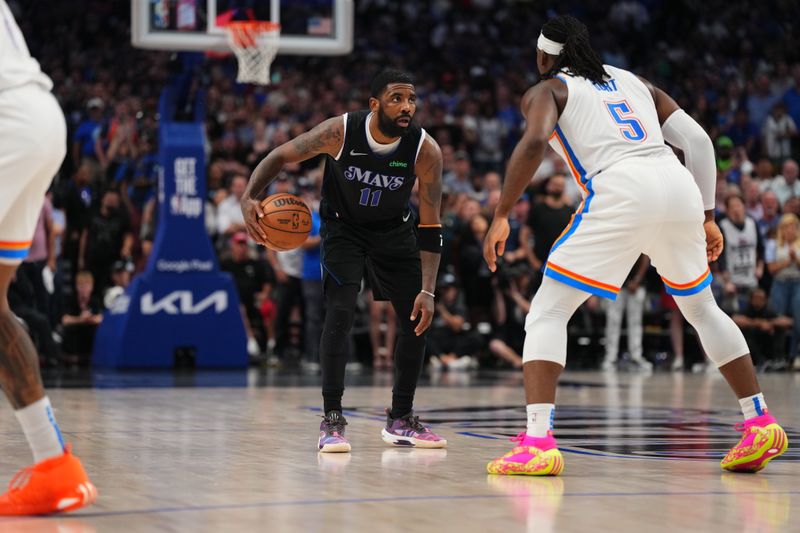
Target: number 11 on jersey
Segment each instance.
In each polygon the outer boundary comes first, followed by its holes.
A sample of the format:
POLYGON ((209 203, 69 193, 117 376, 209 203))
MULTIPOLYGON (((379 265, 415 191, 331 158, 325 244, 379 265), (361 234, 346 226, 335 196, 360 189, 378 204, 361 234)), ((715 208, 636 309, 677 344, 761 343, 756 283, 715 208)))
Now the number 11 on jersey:
POLYGON ((379 205, 382 190, 373 190, 369 188, 365 188, 360 190, 361 196, 360 194, 359 204, 363 206, 370 206, 375 207, 379 205))
POLYGON ((613 120, 619 127, 620 132, 625 139, 636 142, 645 140, 647 135, 642 124, 633 114, 633 112, 627 101, 619 101, 615 102, 604 102, 613 120))

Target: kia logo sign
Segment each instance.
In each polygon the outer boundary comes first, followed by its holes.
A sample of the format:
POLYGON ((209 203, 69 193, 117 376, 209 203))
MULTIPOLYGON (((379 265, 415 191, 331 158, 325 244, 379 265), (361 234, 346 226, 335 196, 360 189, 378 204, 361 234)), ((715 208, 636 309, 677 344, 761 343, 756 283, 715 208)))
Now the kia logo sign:
POLYGON ((155 301, 152 291, 142 295, 140 305, 142 315, 154 315, 161 312, 171 315, 196 315, 213 307, 214 313, 220 314, 228 308, 228 297, 227 292, 222 290, 216 291, 199 301, 195 303, 193 292, 186 290, 174 291, 155 301))

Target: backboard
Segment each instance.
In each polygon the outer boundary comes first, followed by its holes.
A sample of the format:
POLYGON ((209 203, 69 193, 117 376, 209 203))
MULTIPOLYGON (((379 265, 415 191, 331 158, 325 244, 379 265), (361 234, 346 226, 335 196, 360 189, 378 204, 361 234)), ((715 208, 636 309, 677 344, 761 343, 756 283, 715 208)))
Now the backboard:
POLYGON ((278 54, 303 55, 341 55, 349 53, 353 46, 353 20, 354 0, 131 0, 131 41, 135 47, 164 50, 230 52, 222 25, 231 20, 260 20, 281 23, 281 33, 278 54))

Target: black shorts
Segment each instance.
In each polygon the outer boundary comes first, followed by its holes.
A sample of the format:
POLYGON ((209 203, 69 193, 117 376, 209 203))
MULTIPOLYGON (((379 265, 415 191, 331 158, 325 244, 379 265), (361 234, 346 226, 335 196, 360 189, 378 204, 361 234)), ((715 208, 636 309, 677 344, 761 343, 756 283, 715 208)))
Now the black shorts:
POLYGON ((421 289, 422 283, 420 256, 413 218, 408 221, 386 230, 378 230, 336 219, 323 219, 320 230, 321 240, 321 261, 323 269, 323 282, 326 284, 332 281, 340 285, 360 285, 366 273, 375 300, 414 299, 421 289))

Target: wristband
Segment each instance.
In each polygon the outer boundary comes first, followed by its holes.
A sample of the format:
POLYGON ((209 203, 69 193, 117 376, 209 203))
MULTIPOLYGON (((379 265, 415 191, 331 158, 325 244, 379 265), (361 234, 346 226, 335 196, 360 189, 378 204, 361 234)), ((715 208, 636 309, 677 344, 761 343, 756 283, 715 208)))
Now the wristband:
POLYGON ((430 297, 435 299, 435 294, 431 292, 425 290, 421 290, 420 293, 425 294, 430 296, 430 297))
POLYGON ((418 242, 420 250, 432 253, 441 254, 443 245, 442 228, 440 224, 436 224, 434 225, 419 225, 417 233, 418 235, 418 242))

